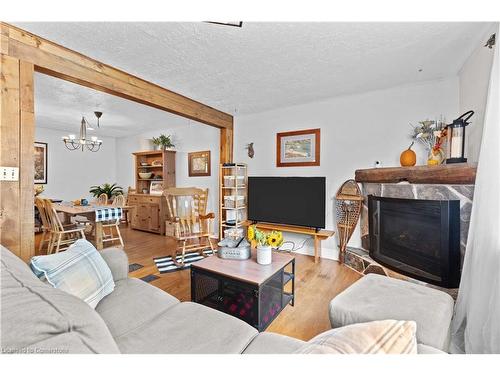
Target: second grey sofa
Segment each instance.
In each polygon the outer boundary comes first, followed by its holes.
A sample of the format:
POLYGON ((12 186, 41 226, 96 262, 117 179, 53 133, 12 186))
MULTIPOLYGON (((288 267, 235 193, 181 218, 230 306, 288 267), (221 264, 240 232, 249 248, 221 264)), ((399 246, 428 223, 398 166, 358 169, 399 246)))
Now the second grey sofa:
POLYGON ((417 325, 417 333, 418 349, 420 353, 441 353, 448 351, 450 336, 450 328, 454 307, 454 301, 450 295, 438 290, 406 281, 376 274, 367 274, 334 298, 330 303, 329 311, 332 328, 336 328, 358 323, 389 319, 415 321, 417 325))

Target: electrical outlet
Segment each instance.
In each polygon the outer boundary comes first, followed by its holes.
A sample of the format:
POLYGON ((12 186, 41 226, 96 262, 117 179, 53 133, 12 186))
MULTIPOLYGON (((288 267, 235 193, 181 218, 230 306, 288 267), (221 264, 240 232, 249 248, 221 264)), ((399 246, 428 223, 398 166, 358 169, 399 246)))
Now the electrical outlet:
POLYGON ((15 167, 2 167, 4 166, 0 167, 0 181, 18 181, 19 179, 19 168, 15 167))

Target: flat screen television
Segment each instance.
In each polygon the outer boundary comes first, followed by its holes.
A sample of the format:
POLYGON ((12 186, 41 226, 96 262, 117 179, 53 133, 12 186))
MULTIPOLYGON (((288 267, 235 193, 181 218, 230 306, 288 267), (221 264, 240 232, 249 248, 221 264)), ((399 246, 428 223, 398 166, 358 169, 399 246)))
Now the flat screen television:
POLYGON ((301 226, 315 228, 325 228, 325 209, 326 181, 325 177, 248 177, 248 219, 251 221, 265 222, 301 226))

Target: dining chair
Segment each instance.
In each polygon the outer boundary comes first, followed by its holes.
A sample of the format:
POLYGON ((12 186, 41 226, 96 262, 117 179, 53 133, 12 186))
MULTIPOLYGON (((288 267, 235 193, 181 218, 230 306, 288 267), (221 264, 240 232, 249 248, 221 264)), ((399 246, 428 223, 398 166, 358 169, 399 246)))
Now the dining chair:
MULTIPOLYGON (((122 222, 127 223, 125 224, 130 225, 131 221, 130 209, 131 210, 135 208, 136 207, 129 207, 125 209, 124 210, 124 216, 122 222)), ((129 186, 127 190, 127 194, 125 200, 125 206, 129 206, 129 200, 130 194, 134 194, 136 193, 136 189, 129 186)))
POLYGON ((120 219, 120 223, 123 223, 128 225, 128 206, 126 209, 127 204, 127 200, 128 200, 126 196, 122 194, 122 195, 115 196, 114 200, 113 198, 112 206, 117 207, 122 207, 122 218, 120 219))
POLYGON ((179 267, 184 265, 186 251, 196 251, 200 250, 202 256, 206 256, 203 251, 209 247, 214 254, 214 247, 211 241, 211 229, 215 215, 211 213, 206 214, 206 210, 208 195, 208 189, 193 188, 169 188, 165 190, 163 194, 166 198, 169 215, 166 225, 170 224, 174 226, 174 236, 178 243, 176 251, 172 259, 179 267), (177 260, 177 253, 181 250, 181 259, 179 263, 177 260))
POLYGON ((107 205, 108 203, 108 199, 109 199, 106 193, 101 193, 98 197, 96 201, 96 204, 99 205, 107 205))
MULTIPOLYGON (((103 236, 104 234, 103 242, 119 241, 122 247, 124 247, 124 243, 119 227, 120 223, 122 219, 118 218, 119 219, 103 222, 103 236), (109 233, 105 233, 107 228, 109 228, 109 233), (113 229, 116 233, 116 237, 113 231, 113 229)), ((113 207, 125 207, 125 197, 126 196, 122 195, 115 196, 111 205, 113 207)), ((122 213, 123 215, 123 208, 122 213)))
POLYGON ((51 233, 51 228, 45 207, 44 198, 35 197, 35 205, 38 211, 41 222, 41 226, 42 236, 39 245, 38 251, 41 252, 45 243, 49 244, 51 241, 52 231, 51 233))
POLYGON ((69 227, 65 227, 62 223, 52 203, 49 199, 44 199, 43 203, 46 214, 51 230, 51 234, 47 252, 47 254, 51 254, 54 250, 54 246, 56 253, 69 247, 73 243, 80 238, 85 239, 84 226, 76 225, 69 227), (68 245, 62 249, 61 245, 68 245))
POLYGON ((125 206, 125 196, 121 194, 116 196, 115 196, 112 203, 112 206, 117 207, 121 207, 125 206))

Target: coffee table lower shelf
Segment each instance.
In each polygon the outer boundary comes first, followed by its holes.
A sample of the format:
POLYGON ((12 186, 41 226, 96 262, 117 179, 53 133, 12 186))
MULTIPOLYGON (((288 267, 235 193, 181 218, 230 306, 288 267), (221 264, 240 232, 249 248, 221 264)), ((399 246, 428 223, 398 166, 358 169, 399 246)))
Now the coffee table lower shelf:
POLYGON ((279 270, 261 284, 250 283, 213 272, 197 268, 193 263, 191 267, 191 300, 234 316, 250 324, 260 332, 264 331, 287 305, 294 306, 295 294, 295 262, 293 258, 287 266, 291 267, 291 272, 285 271, 286 266, 279 270), (291 283, 291 292, 285 291, 285 286, 291 283))

